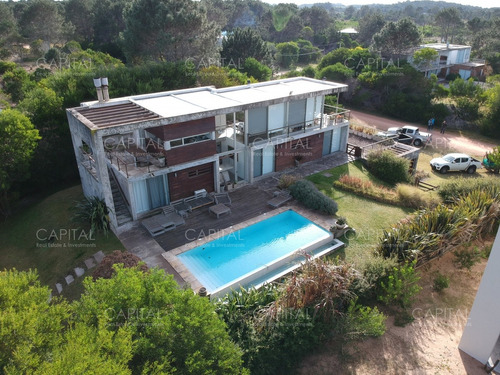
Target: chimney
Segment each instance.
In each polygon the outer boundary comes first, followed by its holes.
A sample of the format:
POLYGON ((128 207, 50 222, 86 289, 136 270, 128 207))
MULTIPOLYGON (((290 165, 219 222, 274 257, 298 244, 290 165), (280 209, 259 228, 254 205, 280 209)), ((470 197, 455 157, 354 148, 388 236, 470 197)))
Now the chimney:
POLYGON ((94 85, 96 88, 98 101, 101 102, 103 102, 103 93, 101 81, 101 78, 94 78, 93 81, 94 81, 94 85))
POLYGON ((104 78, 101 78, 102 89, 103 93, 103 98, 105 102, 109 101, 110 97, 109 99, 108 82, 108 78, 106 77, 102 77, 104 78))

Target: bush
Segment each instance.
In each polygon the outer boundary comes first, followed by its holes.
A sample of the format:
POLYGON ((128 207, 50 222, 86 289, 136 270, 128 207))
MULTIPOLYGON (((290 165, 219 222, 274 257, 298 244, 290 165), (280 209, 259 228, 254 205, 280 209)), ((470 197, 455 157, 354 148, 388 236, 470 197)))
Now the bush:
POLYGON ((283 174, 285 175, 281 175, 278 184, 278 188, 283 190, 286 189, 287 189, 296 182, 297 182, 297 177, 293 175, 283 174))
POLYGON ((396 187, 398 198, 402 205, 413 208, 417 209, 428 208, 435 208, 441 203, 438 197, 436 197, 429 192, 425 192, 414 186, 406 184, 398 184, 396 187))
POLYGON ((105 256, 101 262, 97 267, 92 274, 93 279, 103 278, 110 279, 116 272, 113 266, 115 264, 122 264, 124 268, 137 268, 143 272, 147 272, 148 268, 146 264, 142 262, 140 258, 133 254, 125 251, 115 250, 110 254, 105 256))
POLYGON ((479 262, 481 255, 481 253, 477 247, 475 247, 472 250, 467 248, 457 250, 453 252, 455 258, 453 262, 460 269, 467 269, 469 272, 475 264, 479 262))
POLYGON ((449 278, 446 276, 438 272, 435 277, 434 280, 433 284, 433 288, 436 292, 440 292, 449 287, 449 278))
POLYGON ((336 202, 330 198, 319 192, 313 183, 307 180, 299 180, 290 186, 289 190, 291 195, 297 200, 303 204, 308 208, 319 211, 328 215, 335 215, 338 209, 338 206, 336 202))
POLYGON ((380 285, 383 292, 384 293, 377 298, 386 305, 396 304, 406 310, 407 308, 411 307, 416 296, 422 289, 418 284, 420 277, 416 272, 415 267, 416 262, 407 263, 407 262, 399 267, 394 267, 386 282, 382 281, 380 285))
POLYGON ((364 301, 368 301, 374 299, 379 294, 381 281, 386 279, 393 269, 393 268, 397 266, 397 260, 394 258, 386 258, 375 255, 368 260, 362 267, 361 271, 362 275, 354 281, 352 290, 354 294, 364 301))
POLYGON ((485 178, 468 178, 460 177, 448 180, 440 186, 438 193, 443 201, 449 203, 475 190, 489 190, 492 195, 496 195, 500 193, 500 179, 491 177, 485 178))
POLYGON ((387 151, 375 151, 370 153, 367 158, 367 167, 375 176, 392 185, 403 182, 407 184, 410 180, 409 168, 410 166, 410 161, 404 158, 398 157, 391 152, 386 150, 387 151))

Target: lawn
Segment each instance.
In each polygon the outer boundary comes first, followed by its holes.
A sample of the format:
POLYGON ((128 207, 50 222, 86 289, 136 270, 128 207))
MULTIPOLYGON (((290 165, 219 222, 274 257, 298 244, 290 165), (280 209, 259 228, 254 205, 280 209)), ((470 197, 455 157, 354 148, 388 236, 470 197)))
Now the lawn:
MULTIPOLYGON (((100 233, 93 236, 89 236, 88 230, 77 223, 71 221, 73 205, 76 201, 84 199, 80 185, 62 190, 40 201, 8 218, 5 222, 0 223, 0 269, 15 268, 19 270, 37 269, 42 283, 52 288, 56 282, 61 282, 66 275, 75 267, 83 265, 84 260, 100 250, 107 253, 115 249, 123 249, 122 245, 112 232, 106 237, 100 233), (50 242, 49 238, 51 234, 55 234, 56 238, 50 242)), ((63 294, 70 298, 77 294, 81 285, 80 281, 65 288, 63 294)), ((88 271, 85 276, 89 275, 88 271)))
POLYGON ((357 234, 356 238, 345 240, 347 246, 338 254, 348 262, 352 262, 359 268, 363 268, 363 263, 373 255, 373 250, 380 238, 384 229, 387 229, 412 212, 412 209, 404 208, 381 203, 368 199, 334 188, 332 183, 342 175, 347 174, 370 180, 374 183, 383 184, 382 182, 370 174, 363 166, 361 162, 358 161, 350 163, 312 175, 308 179, 315 183, 319 190, 336 201, 338 204, 339 210, 337 214, 346 218, 350 226, 356 229, 357 234), (325 174, 330 174, 330 177, 326 177, 325 174))

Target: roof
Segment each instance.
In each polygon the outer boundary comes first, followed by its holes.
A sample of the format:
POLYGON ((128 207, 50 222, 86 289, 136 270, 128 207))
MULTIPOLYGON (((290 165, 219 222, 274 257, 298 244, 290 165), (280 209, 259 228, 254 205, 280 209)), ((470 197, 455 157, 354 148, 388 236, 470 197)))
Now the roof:
POLYGON ((305 77, 297 77, 288 79, 217 89, 213 87, 203 87, 112 99, 104 103, 95 101, 82 103, 80 107, 68 109, 70 113, 88 127, 92 129, 100 129, 158 119, 167 119, 160 122, 155 126, 177 122, 182 122, 197 118, 209 117, 214 115, 241 111, 255 107, 259 107, 317 96, 342 92, 347 90, 347 85, 333 82, 313 79, 305 77))
POLYGON ((77 109, 79 113, 98 127, 105 127, 112 126, 150 119, 159 118, 160 116, 150 111, 131 102, 112 106, 104 106, 96 108, 86 107, 77 109))
POLYGON ((346 28, 341 30, 340 29, 340 33, 351 34, 356 34, 359 32, 353 28, 346 28))
POLYGON ((438 51, 450 50, 454 50, 471 48, 471 46, 442 43, 432 43, 428 44, 424 44, 419 46, 422 48, 430 48, 434 49, 438 51))

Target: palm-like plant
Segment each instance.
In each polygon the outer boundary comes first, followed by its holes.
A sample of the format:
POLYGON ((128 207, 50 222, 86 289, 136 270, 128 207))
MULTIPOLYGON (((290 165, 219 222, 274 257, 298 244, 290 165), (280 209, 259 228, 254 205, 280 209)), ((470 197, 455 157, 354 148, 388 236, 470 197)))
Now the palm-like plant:
POLYGON ((103 199, 95 196, 85 197, 85 199, 75 204, 75 213, 73 217, 74 220, 84 223, 88 223, 90 226, 90 235, 102 230, 106 237, 110 228, 109 219, 109 209, 103 199))

